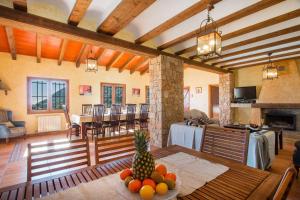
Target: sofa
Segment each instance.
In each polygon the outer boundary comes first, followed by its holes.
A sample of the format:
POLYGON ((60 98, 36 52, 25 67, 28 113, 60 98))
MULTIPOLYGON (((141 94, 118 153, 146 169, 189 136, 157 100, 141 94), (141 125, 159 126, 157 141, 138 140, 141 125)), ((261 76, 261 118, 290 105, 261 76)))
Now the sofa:
POLYGON ((9 138, 13 138, 18 137, 25 136, 26 132, 25 123, 24 121, 13 121, 12 115, 12 111, 4 110, 0 110, 0 139, 6 139, 6 142, 10 141, 9 140, 9 138))
POLYGON ((184 116, 185 122, 188 122, 192 124, 193 125, 198 125, 196 126, 203 125, 210 125, 219 126, 219 120, 214 119, 210 119, 206 114, 205 112, 196 109, 192 109, 188 111, 185 111, 184 116))

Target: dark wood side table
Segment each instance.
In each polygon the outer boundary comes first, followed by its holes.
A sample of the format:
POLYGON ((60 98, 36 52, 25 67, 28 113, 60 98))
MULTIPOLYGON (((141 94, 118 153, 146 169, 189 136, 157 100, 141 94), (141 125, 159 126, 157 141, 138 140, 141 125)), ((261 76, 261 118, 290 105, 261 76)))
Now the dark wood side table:
MULTIPOLYGON (((254 132, 263 130, 274 131, 275 133, 275 155, 278 155, 279 151, 279 147, 281 149, 283 149, 283 130, 282 128, 278 128, 272 127, 264 128, 260 127, 258 130, 254 130, 256 131, 254 132)), ((253 131, 245 126, 247 125, 241 124, 237 125, 231 124, 227 124, 229 125, 224 125, 225 128, 242 129, 247 129, 251 131, 253 131)))

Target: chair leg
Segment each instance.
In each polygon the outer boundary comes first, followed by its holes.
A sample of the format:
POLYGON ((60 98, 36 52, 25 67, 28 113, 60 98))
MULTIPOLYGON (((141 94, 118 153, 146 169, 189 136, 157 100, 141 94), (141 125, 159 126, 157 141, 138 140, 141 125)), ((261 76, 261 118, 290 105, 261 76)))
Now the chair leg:
POLYGON ((6 141, 6 145, 9 141, 9 138, 7 136, 6 141))

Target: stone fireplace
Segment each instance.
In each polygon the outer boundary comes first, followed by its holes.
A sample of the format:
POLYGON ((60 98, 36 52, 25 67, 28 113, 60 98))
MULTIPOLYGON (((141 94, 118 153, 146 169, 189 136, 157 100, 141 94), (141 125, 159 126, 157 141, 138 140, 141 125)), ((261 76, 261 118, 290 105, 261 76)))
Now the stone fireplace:
POLYGON ((296 60, 291 60, 284 62, 280 62, 280 66, 284 66, 284 70, 279 74, 279 79, 269 80, 265 80, 262 82, 262 86, 257 103, 252 105, 251 114, 251 123, 261 124, 263 119, 264 124, 273 125, 271 126, 280 127, 289 130, 295 130, 300 131, 300 72, 298 64, 296 60))

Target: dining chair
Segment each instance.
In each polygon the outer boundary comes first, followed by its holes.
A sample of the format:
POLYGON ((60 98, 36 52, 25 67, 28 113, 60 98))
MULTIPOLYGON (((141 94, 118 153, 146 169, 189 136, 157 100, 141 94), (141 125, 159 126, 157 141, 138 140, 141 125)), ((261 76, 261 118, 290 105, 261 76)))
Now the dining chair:
POLYGON ((204 126, 202 141, 201 150, 203 152, 211 154, 239 162, 245 164, 246 164, 247 160, 248 149, 249 133, 247 130, 243 130, 226 128, 210 126, 204 126))
POLYGON ((137 119, 137 124, 139 125, 139 129, 142 130, 148 130, 148 126, 149 110, 149 104, 141 104, 140 107, 139 119, 137 119))
POLYGON ((123 128, 126 130, 127 134, 130 129, 131 129, 135 130, 136 120, 135 122, 136 110, 136 104, 127 104, 126 107, 126 118, 125 120, 121 120, 121 124, 120 125, 121 129, 123 128))
POLYGON ((66 105, 63 105, 62 107, 64 112, 67 128, 67 137, 70 137, 70 141, 72 139, 72 135, 74 135, 79 136, 79 135, 81 131, 81 126, 77 124, 72 122, 69 115, 68 109, 66 105))
POLYGON ((282 178, 280 183, 273 197, 273 200, 280 200, 287 199, 288 194, 295 179, 296 174, 296 170, 292 167, 289 167, 285 172, 285 173, 282 178))
POLYGON ((66 141, 48 142, 41 144, 28 144, 27 170, 27 181, 31 181, 34 177, 36 179, 43 178, 45 176, 54 175, 68 171, 77 169, 83 167, 91 166, 90 157, 89 145, 88 140, 81 139, 76 140, 66 141))
POLYGON ((97 138, 95 141, 95 163, 97 164, 101 164, 115 160, 116 160, 127 157, 133 156, 135 152, 134 138, 134 134, 126 134, 128 135, 114 136, 102 138, 97 138))
POLYGON ((91 129, 92 140, 92 142, 95 134, 97 138, 100 133, 104 138, 105 134, 105 125, 104 121, 105 107, 103 104, 96 104, 93 106, 92 117, 92 122, 90 123, 85 125, 85 129, 88 134, 89 129, 90 131, 91 129))
POLYGON ((107 126, 109 130, 109 134, 117 132, 115 131, 117 130, 120 134, 120 117, 122 113, 122 109, 121 105, 117 104, 112 104, 110 111, 109 123, 108 121, 107 126))
POLYGON ((91 104, 82 104, 82 115, 92 115, 93 109, 93 105, 91 104))

